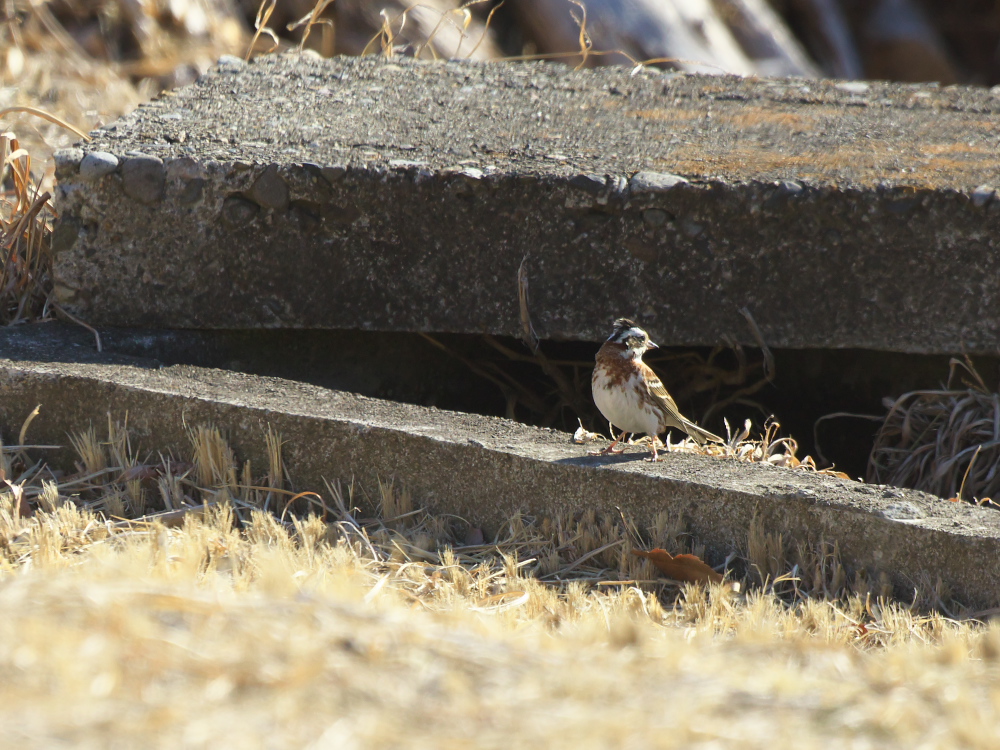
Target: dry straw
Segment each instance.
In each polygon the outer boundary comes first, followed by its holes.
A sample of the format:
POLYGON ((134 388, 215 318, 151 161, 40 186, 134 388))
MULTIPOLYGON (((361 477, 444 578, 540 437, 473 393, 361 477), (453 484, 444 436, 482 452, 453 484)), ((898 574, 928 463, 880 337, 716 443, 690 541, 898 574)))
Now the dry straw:
POLYGON ((730 574, 747 567, 745 594, 724 585, 671 584, 629 551, 633 546, 702 553, 679 517, 663 512, 644 529, 623 516, 584 511, 548 518, 513 517, 489 539, 460 518, 427 513, 405 488, 389 480, 368 488, 333 481, 316 504, 295 515, 262 510, 277 498, 296 498, 281 458, 281 436, 269 434, 265 475, 257 480, 214 426, 193 429, 185 456, 144 455, 123 423, 110 418, 106 426, 74 437, 78 470, 60 475, 35 458, 47 447, 21 444, 0 449, 6 490, 0 492, 0 662, 6 670, 0 724, 24 746, 50 746, 63 736, 86 737, 95 748, 125 736, 141 747, 190 746, 192 737, 256 747, 262 737, 291 746, 325 747, 347 736, 365 737, 364 747, 456 746, 470 736, 495 738, 484 746, 590 747, 615 745, 623 736, 647 737, 661 730, 665 716, 692 741, 735 717, 725 736, 761 739, 747 747, 823 747, 831 737, 910 747, 929 731, 983 739, 995 729, 996 708, 989 698, 1000 647, 997 631, 925 610, 948 600, 940 588, 908 606, 886 599, 884 582, 845 571, 834 543, 806 544, 754 521, 741 554, 726 562, 730 574), (783 723, 798 716, 793 744, 772 743, 775 711, 783 723), (135 481, 145 492, 145 517, 120 520, 108 516, 114 507, 131 516, 140 510, 135 481), (512 716, 497 736, 495 716, 512 716))
POLYGON ((51 286, 51 256, 49 244, 52 217, 49 192, 41 192, 38 184, 33 177, 31 155, 20 144, 13 132, 0 133, 0 182, 4 187, 0 204, 0 323, 7 325, 41 317, 51 286))
MULTIPOLYGON (((78 458, 74 473, 56 472, 32 455, 55 446, 32 446, 25 444, 28 420, 21 430, 20 445, 2 447, 4 491, 0 493, 0 544, 11 564, 31 558, 36 528, 47 523, 44 513, 65 512, 84 525, 71 531, 74 545, 87 545, 158 526, 177 527, 208 514, 224 513, 236 530, 253 528, 262 513, 291 535, 300 534, 306 517, 314 518, 323 537, 347 547, 374 575, 397 574, 408 567, 429 565, 440 570, 462 569, 467 593, 474 585, 478 602, 503 593, 505 605, 510 605, 511 590, 496 584, 515 576, 562 589, 570 585, 631 587, 669 598, 680 590, 678 585, 658 578, 656 571, 630 551, 655 548, 704 556, 706 550, 686 533, 682 520, 664 511, 643 528, 623 515, 586 510, 543 518, 515 515, 485 540, 481 529, 458 517, 432 514, 420 508, 406 488, 385 480, 372 489, 333 480, 321 493, 296 491, 282 459, 283 438, 273 431, 266 435, 268 459, 263 476, 256 475, 250 461, 239 461, 219 428, 208 424, 189 430, 190 451, 187 455, 143 454, 125 424, 109 417, 101 436, 95 427, 71 437, 71 446, 78 458)), ((887 580, 849 574, 840 562, 836 544, 826 540, 794 540, 753 523, 744 547, 717 568, 731 575, 749 574, 748 582, 793 604, 815 596, 835 600, 859 596, 888 597, 892 592, 887 580)), ((951 611, 947 592, 926 581, 915 607, 951 611)), ((757 460, 780 454, 772 440, 737 442, 738 434, 727 447, 758 453, 757 460)), ((417 589, 428 584, 422 574, 417 589)))
MULTIPOLYGON (((759 588, 742 597, 720 586, 657 590, 642 582, 540 581, 503 538, 492 551, 432 549, 427 521, 383 520, 399 547, 383 545, 313 518, 284 523, 257 510, 240 526, 229 508, 188 517, 182 527, 169 528, 158 522, 108 529, 100 517, 69 505, 25 520, 0 557, 0 663, 5 667, 0 724, 19 747, 52 747, 68 736, 84 746, 189 747, 259 747, 263 741, 282 747, 456 748, 476 736, 476 746, 570 748, 645 746, 651 737, 668 737, 667 747, 714 745, 756 748, 913 747, 931 735, 943 746, 992 747, 997 713, 992 694, 1000 643, 998 631, 861 597, 790 602, 759 588)), ((407 507, 396 490, 384 485, 385 510, 407 507)), ((9 516, 0 511, 0 532, 9 516)))
POLYGON ((1000 494, 1000 395, 988 389, 970 360, 951 359, 948 382, 942 389, 912 391, 886 403, 889 411, 877 434, 869 465, 869 481, 923 490, 942 497, 975 500, 981 504, 1000 494), (965 374, 961 389, 954 386, 960 372, 965 374))
MULTIPOLYGON (((32 155, 20 142, 13 132, 0 133, 0 264, 0 326, 47 319, 52 313, 84 327, 94 334, 98 351, 102 349, 100 336, 97 331, 58 305, 53 298, 51 234, 55 215, 51 203, 51 193, 42 189, 42 177, 36 177, 32 165, 32 155)), ((16 113, 25 113, 59 126, 83 138, 89 137, 73 125, 43 110, 18 106, 0 110, 0 118, 16 113)))

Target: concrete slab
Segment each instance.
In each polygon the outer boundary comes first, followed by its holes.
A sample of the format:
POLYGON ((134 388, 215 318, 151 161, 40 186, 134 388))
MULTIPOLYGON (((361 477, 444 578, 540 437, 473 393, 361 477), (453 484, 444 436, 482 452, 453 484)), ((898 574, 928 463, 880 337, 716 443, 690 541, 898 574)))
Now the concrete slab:
MULTIPOLYGON (((298 488, 321 488, 323 478, 351 479, 373 488, 377 478, 393 477, 412 491, 416 502, 494 530, 516 511, 539 516, 578 510, 621 511, 642 525, 663 511, 678 514, 716 560, 744 544, 751 519, 758 516, 769 529, 786 532, 796 541, 836 540, 846 566, 890 573, 901 597, 910 595, 916 581, 940 578, 956 596, 980 608, 1000 604, 1000 585, 990 562, 1000 551, 1000 513, 945 501, 917 492, 861 484, 797 471, 675 453, 661 464, 644 463, 639 452, 616 458, 592 458, 565 433, 529 427, 514 422, 389 402, 287 381, 186 366, 160 368, 148 360, 95 353, 85 332, 56 325, 0 329, 0 424, 7 440, 37 403, 43 408, 30 427, 33 442, 67 444, 66 433, 105 423, 109 412, 127 420, 141 446, 188 451, 187 427, 211 422, 224 429, 239 457, 265 466, 264 438, 269 424, 285 438, 285 460, 298 488)), ((68 462, 68 450, 51 458, 68 462)))
POLYGON ((667 345, 712 345, 725 337, 755 343, 739 308, 748 307, 771 347, 856 347, 917 353, 1000 352, 1000 204, 992 187, 1000 186, 996 140, 1000 93, 985 89, 786 79, 756 80, 605 68, 575 72, 557 65, 267 56, 249 65, 229 58, 195 84, 164 96, 95 134, 93 142, 59 153, 55 273, 59 300, 93 324, 209 328, 288 327, 519 333, 516 270, 527 255, 534 323, 541 337, 599 340, 617 315, 635 315, 667 345))

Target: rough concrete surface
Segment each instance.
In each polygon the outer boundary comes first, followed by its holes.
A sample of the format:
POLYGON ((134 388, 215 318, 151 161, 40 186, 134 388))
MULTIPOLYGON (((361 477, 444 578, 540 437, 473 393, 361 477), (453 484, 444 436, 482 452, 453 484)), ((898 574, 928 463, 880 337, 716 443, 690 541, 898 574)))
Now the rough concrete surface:
POLYGON ((575 71, 552 64, 389 61, 373 57, 324 60, 307 55, 262 57, 248 66, 230 57, 193 85, 161 97, 57 156, 59 224, 54 235, 59 299, 93 324, 206 328, 315 327, 519 334, 516 270, 526 256, 535 328, 542 337, 599 340, 617 315, 636 315, 667 345, 712 345, 725 338, 755 342, 739 308, 748 307, 771 347, 855 347, 918 353, 1000 352, 1000 220, 998 142, 1000 92, 966 87, 701 76, 617 68, 575 71))
MULTIPOLYGON (((32 443, 68 445, 67 433, 106 424, 107 415, 127 420, 138 444, 148 450, 174 449, 182 456, 190 449, 187 428, 212 422, 223 429, 240 459, 266 466, 265 435, 269 424, 284 437, 286 463, 298 489, 323 489, 322 478, 354 480, 372 489, 377 478, 393 478, 414 493, 415 502, 481 524, 489 534, 518 511, 538 516, 591 508, 614 513, 617 508, 642 525, 664 511, 682 516, 690 532, 707 545, 713 561, 744 545, 752 518, 759 517, 768 529, 787 533, 793 542, 836 541, 847 567, 890 574, 901 596, 909 596, 914 585, 940 578, 956 596, 982 608, 1000 604, 1000 584, 991 565, 1000 550, 1000 513, 944 501, 922 493, 846 481, 799 471, 675 453, 657 465, 644 462, 640 450, 620 457, 591 457, 565 433, 526 426, 510 421, 377 400, 288 381, 185 366, 161 368, 149 360, 96 353, 83 331, 52 325, 0 330, 0 427, 8 443, 36 403, 43 408, 29 428, 32 443)), ((55 464, 70 462, 68 449, 46 453, 55 464)))

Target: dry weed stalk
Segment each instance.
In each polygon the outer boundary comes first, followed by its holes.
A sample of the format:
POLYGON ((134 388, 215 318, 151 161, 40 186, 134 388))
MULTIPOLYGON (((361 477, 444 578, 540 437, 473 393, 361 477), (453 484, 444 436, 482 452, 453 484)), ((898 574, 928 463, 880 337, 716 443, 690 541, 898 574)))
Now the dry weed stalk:
POLYGON ((579 33, 578 42, 580 49, 581 60, 576 69, 579 70, 586 66, 587 60, 592 51, 593 43, 586 29, 587 19, 587 10, 585 4, 579 0, 569 0, 569 2, 578 7, 581 12, 579 17, 571 11, 571 15, 573 19, 577 24, 579 28, 579 33))
MULTIPOLYGON (((50 311, 89 330, 95 336, 97 351, 103 348, 97 331, 65 310, 52 299, 52 255, 50 243, 55 212, 49 202, 52 194, 41 190, 42 179, 33 177, 31 155, 12 132, 0 133, 0 248, 0 326, 49 318, 50 311)), ((0 110, 0 118, 15 112, 24 112, 57 125, 85 139, 89 139, 86 133, 57 117, 35 107, 16 106, 0 110)))
MULTIPOLYGON (((273 46, 261 54, 269 54, 280 48, 280 40, 274 30, 267 26, 267 24, 276 7, 277 0, 261 0, 254 23, 255 32, 251 39, 246 51, 244 59, 248 61, 253 53, 257 42, 261 35, 267 35, 273 42, 273 46)), ((306 33, 311 29, 311 22, 306 33)))
MULTIPOLYGON (((26 104, 46 103, 46 107, 94 127, 128 110, 161 89, 190 81, 194 71, 205 71, 223 53, 240 51, 247 36, 241 10, 231 3, 193 2, 188 0, 136 2, 132 0, 111 3, 75 2, 20 2, 7 2, 4 23, 0 28, 0 77, 4 86, 16 86, 19 92, 6 100, 26 104)), ((31 143, 36 153, 55 146, 47 132, 31 143)))
MULTIPOLYGON (((473 359, 427 334, 419 334, 432 345, 460 361, 477 375, 495 384, 505 397, 507 419, 520 419, 546 427, 561 424, 567 428, 575 418, 592 423, 596 416, 591 395, 591 377, 594 361, 551 359, 543 350, 530 313, 528 256, 524 256, 518 268, 516 278, 521 335, 527 353, 519 352, 490 335, 482 335, 482 341, 501 355, 503 359, 481 357, 473 359), (536 366, 545 379, 540 381, 529 373, 536 366)), ((711 400, 700 420, 703 424, 714 414, 733 404, 748 406, 766 414, 765 407, 750 398, 774 379, 774 359, 749 311, 745 307, 742 311, 762 352, 761 361, 750 363, 742 346, 734 342, 727 347, 717 346, 705 357, 695 351, 676 354, 667 353, 651 356, 645 361, 655 367, 670 361, 672 377, 668 379, 671 392, 683 402, 696 394, 711 400), (726 366, 720 361, 723 354, 731 351, 736 361, 735 368, 726 366)))
POLYGON ((20 144, 14 133, 0 133, 0 185, 4 186, 0 205, 0 315, 0 324, 7 325, 42 317, 51 287, 51 254, 49 243, 53 217, 50 203, 51 193, 40 191, 40 186, 32 177, 31 156, 20 144))
MULTIPOLYGON (((286 515, 294 509, 311 510, 326 516, 327 508, 317 493, 297 493, 289 488, 280 435, 270 429, 265 436, 267 455, 267 474, 255 481, 251 462, 240 464, 217 426, 201 426, 189 432, 192 453, 189 459, 179 459, 172 455, 144 456, 134 445, 126 422, 120 423, 108 417, 106 438, 101 438, 94 427, 69 437, 70 445, 77 455, 76 471, 69 474, 51 471, 43 462, 30 459, 26 451, 60 447, 24 445, 0 446, 0 468, 6 477, 19 476, 24 502, 42 509, 56 507, 70 501, 81 508, 105 514, 112 519, 141 518, 143 522, 175 522, 183 519, 184 513, 232 503, 236 517, 243 524, 256 509, 286 515)), ((21 430, 22 436, 30 423, 30 416, 21 430)))
POLYGON ((944 498, 975 499, 981 504, 1000 494, 1000 395, 988 389, 970 360, 951 359, 948 381, 941 389, 914 391, 885 401, 888 412, 877 434, 869 464, 869 481, 923 490, 944 498), (953 386, 960 370, 969 378, 962 378, 963 389, 953 386))
MULTIPOLYGON (((751 438, 752 422, 746 419, 742 430, 734 433, 726 420, 726 442, 722 444, 708 443, 701 445, 688 436, 676 443, 671 442, 668 432, 666 444, 657 438, 646 436, 627 440, 628 445, 650 446, 654 441, 657 449, 734 459, 750 463, 767 463, 774 466, 807 470, 826 475, 849 479, 847 475, 834 469, 819 470, 813 458, 809 455, 799 460, 798 455, 799 445, 792 437, 780 437, 780 424, 772 417, 767 420, 759 438, 751 438)), ((572 438, 577 444, 606 439, 603 435, 586 431, 581 425, 572 438)))
POLYGON ((483 24, 479 37, 468 52, 463 52, 463 47, 469 37, 468 31, 475 21, 470 8, 486 3, 489 0, 470 0, 456 8, 441 9, 424 3, 416 2, 409 5, 391 18, 388 9, 382 9, 378 15, 381 20, 379 31, 369 41, 362 51, 362 55, 368 54, 377 43, 383 56, 388 58, 405 52, 419 59, 429 52, 430 59, 438 59, 441 47, 449 40, 435 44, 434 40, 445 30, 452 32, 447 36, 456 37, 454 52, 449 50, 449 56, 454 59, 474 59, 487 38, 494 15, 505 3, 501 2, 491 8, 483 24), (420 17, 422 13, 437 14, 437 20, 429 30, 420 17), (416 28, 412 34, 403 34, 408 24, 416 28), (407 44, 400 44, 398 40, 405 40, 407 44), (410 22, 411 14, 416 18, 410 22))
POLYGON ((334 25, 333 19, 321 17, 327 8, 332 5, 337 0, 317 0, 312 10, 302 18, 297 21, 287 24, 286 31, 293 31, 305 25, 305 28, 299 46, 299 52, 304 51, 305 47, 314 25, 322 25, 325 33, 326 28, 332 28, 334 25))

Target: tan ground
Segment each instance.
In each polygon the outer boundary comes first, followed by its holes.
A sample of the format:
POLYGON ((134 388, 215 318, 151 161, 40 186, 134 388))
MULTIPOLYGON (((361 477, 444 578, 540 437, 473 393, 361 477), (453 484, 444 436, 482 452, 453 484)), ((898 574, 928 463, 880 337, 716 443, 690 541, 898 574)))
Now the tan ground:
MULTIPOLYGON (((13 481, 0 498, 0 735, 16 747, 354 748, 448 747, 769 747, 995 747, 1000 730, 1000 628, 928 614, 874 597, 873 587, 845 578, 832 553, 799 558, 794 574, 773 575, 791 563, 767 529, 751 529, 744 554, 753 572, 740 593, 723 586, 676 588, 630 552, 633 544, 684 551, 692 540, 667 516, 648 529, 591 514, 545 520, 514 518, 495 540, 484 540, 459 519, 427 516, 401 488, 383 485, 370 496, 337 483, 307 497, 326 518, 299 520, 278 512, 290 498, 277 436, 272 434, 270 467, 261 479, 237 463, 216 429, 192 431, 192 454, 168 463, 155 454, 144 464, 125 430, 112 423, 106 441, 93 434, 74 437, 79 472, 51 475, 30 459, 39 449, 3 448, 1 468, 13 481), (139 523, 107 519, 199 502, 215 503, 206 512, 151 517, 139 523), (355 502, 379 507, 378 517, 362 518, 355 502), (805 594, 824 588, 838 595, 826 601, 805 594)), ((919 606, 941 600, 928 590, 919 606)))
POLYGON ((105 523, 68 507, 38 518, 11 540, 0 595, 0 697, 0 730, 13 746, 136 747, 797 747, 995 747, 1000 727, 1000 630, 914 616, 899 607, 872 607, 872 620, 859 600, 837 604, 808 600, 791 607, 759 590, 743 598, 724 589, 686 588, 674 604, 663 606, 649 585, 546 584, 519 575, 516 561, 493 551, 477 565, 460 565, 446 551, 440 564, 426 564, 406 555, 375 563, 365 543, 315 521, 296 524, 292 536, 271 516, 257 514, 241 535, 226 512, 176 530, 155 526, 105 536, 105 523))

